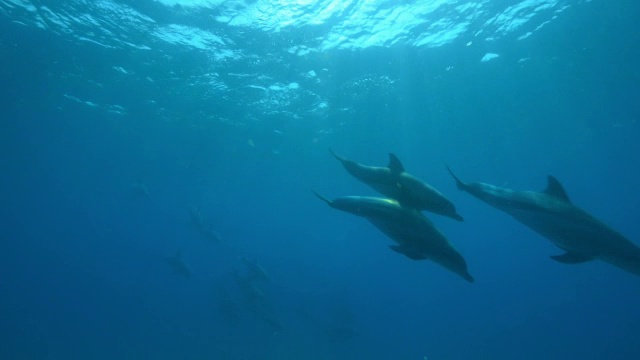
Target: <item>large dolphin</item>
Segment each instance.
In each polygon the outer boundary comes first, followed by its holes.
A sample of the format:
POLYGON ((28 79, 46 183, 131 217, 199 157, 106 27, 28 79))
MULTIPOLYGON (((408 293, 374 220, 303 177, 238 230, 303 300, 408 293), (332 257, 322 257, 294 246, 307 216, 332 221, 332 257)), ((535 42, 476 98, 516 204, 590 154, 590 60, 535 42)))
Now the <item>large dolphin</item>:
POLYGON ((363 165, 347 159, 336 154, 330 149, 331 154, 340 161, 346 170, 354 177, 385 196, 395 199, 404 206, 413 208, 420 211, 424 210, 452 218, 459 221, 463 221, 463 217, 458 214, 454 205, 442 193, 423 181, 406 172, 398 157, 392 153, 389 154, 389 162, 387 167, 376 167, 363 165))
POLYGON ((572 204, 560 182, 554 176, 548 176, 548 183, 546 189, 542 192, 526 191, 516 191, 482 183, 464 183, 449 169, 457 184, 458 188, 478 198, 488 204, 507 213, 531 229, 548 239, 557 246, 566 252, 550 257, 556 261, 567 264, 576 264, 599 259, 636 275, 640 275, 640 248, 616 231, 585 211, 572 204))
POLYGON ((390 245, 391 249, 414 260, 429 259, 454 272, 470 282, 474 282, 473 277, 469 274, 465 260, 443 234, 433 225, 431 221, 416 209, 401 206, 396 200, 372 197, 348 196, 330 200, 314 192, 314 194, 333 208, 347 212, 365 218, 385 234, 395 241, 398 245, 390 245))

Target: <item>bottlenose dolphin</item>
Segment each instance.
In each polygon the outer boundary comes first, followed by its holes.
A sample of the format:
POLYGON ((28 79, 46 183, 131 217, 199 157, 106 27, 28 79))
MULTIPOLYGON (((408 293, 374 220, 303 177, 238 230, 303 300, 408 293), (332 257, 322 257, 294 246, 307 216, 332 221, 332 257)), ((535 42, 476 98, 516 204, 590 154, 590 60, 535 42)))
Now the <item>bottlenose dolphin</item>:
POLYGON ((347 159, 336 154, 330 149, 331 154, 340 161, 346 170, 354 177, 385 196, 395 199, 404 206, 413 208, 422 211, 424 210, 445 216, 459 221, 463 221, 463 217, 458 214, 454 205, 442 193, 423 181, 406 172, 398 157, 392 153, 389 154, 389 162, 387 167, 376 167, 363 165, 347 159))
POLYGON ((585 211, 572 204, 560 182, 554 176, 548 176, 548 183, 546 189, 542 192, 526 191, 516 191, 483 183, 463 183, 449 168, 449 171, 455 180, 458 188, 478 198, 488 204, 507 213, 531 229, 548 239, 566 253, 550 257, 556 261, 567 264, 576 264, 599 259, 636 275, 640 275, 640 248, 616 231, 585 211))
POLYGON ((146 199, 150 197, 150 192, 147 186, 141 183, 132 183, 128 186, 131 192, 134 196, 138 198, 142 198, 146 199))
POLYGON ((247 267, 246 277, 248 281, 270 282, 270 278, 264 269, 255 259, 251 260, 244 256, 239 257, 243 260, 247 267))
POLYGON ((196 208, 192 207, 190 211, 191 219, 190 217, 190 222, 201 236, 216 243, 221 243, 221 239, 218 233, 214 231, 210 224, 205 224, 205 222, 200 211, 196 208))
POLYGON ((429 219, 416 209, 404 207, 395 200, 375 197, 348 196, 330 200, 314 192, 314 194, 333 208, 347 212, 367 219, 375 226, 398 244, 389 246, 393 250, 415 260, 429 259, 454 272, 470 282, 474 282, 473 278, 468 272, 465 260, 448 240, 433 224, 429 219))
POLYGON ((165 260, 172 268, 176 273, 188 278, 192 277, 192 271, 183 260, 179 249, 174 256, 170 257, 165 257, 164 261, 165 260))

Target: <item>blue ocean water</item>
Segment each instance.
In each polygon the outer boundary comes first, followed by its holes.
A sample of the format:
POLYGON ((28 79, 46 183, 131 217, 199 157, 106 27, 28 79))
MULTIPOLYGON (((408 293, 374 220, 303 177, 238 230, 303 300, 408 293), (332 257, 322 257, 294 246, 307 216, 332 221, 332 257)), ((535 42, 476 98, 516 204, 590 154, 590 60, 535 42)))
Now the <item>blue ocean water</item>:
POLYGON ((0 359, 640 359, 640 278, 601 261, 566 266, 548 258, 563 251, 509 216, 458 190, 445 165, 449 165, 461 178, 516 189, 542 191, 549 173, 560 179, 572 201, 640 245, 640 170, 640 32, 636 29, 640 7, 635 1, 517 0, 507 1, 399 0, 304 1, 0 0, 0 212, 0 359), (464 256, 476 281, 472 284, 430 261, 413 261, 388 249, 393 242, 365 220, 327 207, 312 194, 311 188, 331 198, 346 195, 377 196, 373 190, 351 177, 329 153, 329 148, 362 164, 385 166, 390 151, 398 155, 407 170, 437 188, 455 203, 465 222, 425 213, 464 256))

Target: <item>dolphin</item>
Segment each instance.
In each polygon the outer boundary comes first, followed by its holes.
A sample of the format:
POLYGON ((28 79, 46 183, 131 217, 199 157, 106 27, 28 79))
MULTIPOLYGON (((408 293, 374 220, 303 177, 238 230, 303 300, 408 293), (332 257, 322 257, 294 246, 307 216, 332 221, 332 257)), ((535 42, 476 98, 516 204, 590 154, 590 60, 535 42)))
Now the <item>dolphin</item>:
POLYGON ((247 267, 246 277, 248 281, 265 282, 270 282, 270 277, 264 269, 255 259, 251 260, 244 256, 239 257, 243 260, 247 267))
POLYGON ((416 209, 404 207, 397 200, 373 197, 347 196, 330 200, 314 192, 316 196, 333 208, 353 214, 367 219, 376 227, 398 244, 389 246, 392 250, 404 255, 413 260, 429 259, 462 277, 469 282, 474 282, 474 278, 468 272, 466 262, 462 256, 448 240, 433 224, 429 219, 416 209))
POLYGON ((387 167, 378 167, 362 165, 338 155, 330 149, 331 154, 340 161, 346 170, 354 177, 372 188, 383 195, 395 199, 404 206, 413 208, 422 211, 424 210, 445 216, 459 221, 463 221, 463 217, 458 214, 453 203, 437 190, 423 181, 406 172, 398 157, 392 153, 389 153, 389 162, 387 167))
POLYGON ((137 198, 148 199, 150 196, 150 192, 147 186, 141 183, 131 183, 129 186, 129 190, 131 191, 132 195, 136 197, 137 198))
POLYGON ((554 176, 548 176, 547 188, 543 192, 527 191, 517 191, 483 183, 464 183, 449 169, 448 169, 455 180, 458 188, 474 196, 488 204, 507 213, 531 229, 548 239, 565 252, 561 254, 551 256, 552 259, 565 264, 577 264, 599 259, 633 274, 640 276, 640 248, 621 234, 590 214, 573 204, 559 181, 554 176))
POLYGON ((204 238, 216 243, 222 243, 221 239, 218 233, 209 225, 205 224, 205 222, 200 211, 196 208, 192 207, 190 211, 190 222, 194 227, 199 234, 204 238))
POLYGON ((169 266, 171 266, 175 273, 179 274, 187 278, 192 277, 192 271, 183 260, 179 249, 174 256, 170 257, 165 257, 164 261, 165 260, 169 266))

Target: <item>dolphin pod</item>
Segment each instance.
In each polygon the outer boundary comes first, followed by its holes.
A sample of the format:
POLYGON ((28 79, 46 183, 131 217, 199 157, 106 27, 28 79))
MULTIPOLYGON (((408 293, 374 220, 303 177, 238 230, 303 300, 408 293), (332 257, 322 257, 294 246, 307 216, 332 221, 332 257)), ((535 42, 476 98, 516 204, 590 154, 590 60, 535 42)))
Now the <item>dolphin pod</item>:
POLYGON ((469 274, 465 260, 449 241, 433 224, 430 220, 416 209, 402 206, 397 200, 373 197, 347 196, 330 200, 314 192, 314 194, 333 208, 353 214, 367 219, 376 227, 398 244, 390 245, 391 249, 414 260, 429 259, 462 277, 469 282, 474 282, 474 278, 469 274))
POLYGON ((423 181, 406 172, 398 158, 393 154, 389 154, 390 161, 388 167, 377 167, 362 165, 337 155, 330 150, 331 154, 340 161, 347 171, 357 179, 389 198, 348 196, 330 200, 313 191, 316 196, 333 208, 365 218, 397 244, 389 247, 394 251, 414 260, 429 259, 455 273, 471 283, 475 279, 468 273, 466 261, 449 241, 421 211, 425 210, 449 217, 459 221, 464 219, 457 213, 454 204, 438 191, 423 181))
POLYGON ((427 211, 445 216, 459 221, 463 221, 463 217, 458 214, 454 205, 440 192, 425 182, 406 172, 398 157, 392 153, 389 154, 389 162, 387 167, 378 167, 362 165, 338 155, 331 150, 331 154, 342 163, 343 167, 355 178, 364 183, 383 195, 396 200, 404 206, 416 209, 420 211, 427 211))
POLYGON ((560 182, 554 176, 548 176, 548 183, 546 188, 543 192, 525 191, 517 191, 483 183, 466 183, 461 181, 452 171, 448 169, 455 180, 458 188, 470 194, 495 208, 505 212, 531 229, 549 240, 565 252, 561 254, 550 257, 556 261, 567 264, 576 264, 598 259, 636 275, 640 276, 640 248, 615 230, 585 211, 572 204, 566 192, 560 182))

